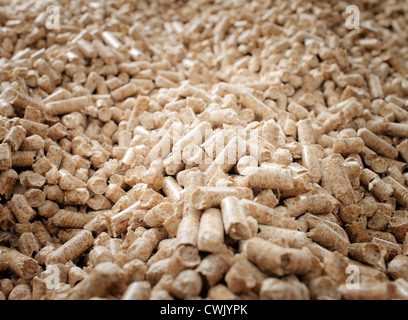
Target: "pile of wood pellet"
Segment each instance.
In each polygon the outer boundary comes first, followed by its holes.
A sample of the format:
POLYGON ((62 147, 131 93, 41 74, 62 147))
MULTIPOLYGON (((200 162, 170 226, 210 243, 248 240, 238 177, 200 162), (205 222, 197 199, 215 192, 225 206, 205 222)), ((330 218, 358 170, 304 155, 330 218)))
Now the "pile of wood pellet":
POLYGON ((0 0, 0 300, 46 299, 408 299, 408 139, 408 2, 399 0, 321 1, 150 0, 146 1, 98 0, 0 0), (360 27, 352 30, 346 27, 349 4, 358 5, 360 27))

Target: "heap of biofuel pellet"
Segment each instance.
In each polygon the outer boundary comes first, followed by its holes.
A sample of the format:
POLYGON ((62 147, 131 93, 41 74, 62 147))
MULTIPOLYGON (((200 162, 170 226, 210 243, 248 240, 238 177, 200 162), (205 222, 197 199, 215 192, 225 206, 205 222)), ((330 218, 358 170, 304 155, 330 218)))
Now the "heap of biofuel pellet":
POLYGON ((174 0, 136 1, 32 1, 12 0, 0 4, 0 300, 120 299, 125 300, 172 299, 408 299, 408 98, 408 5, 400 1, 354 1, 361 14, 361 24, 353 29, 347 21, 347 3, 335 1, 178 1, 174 0))

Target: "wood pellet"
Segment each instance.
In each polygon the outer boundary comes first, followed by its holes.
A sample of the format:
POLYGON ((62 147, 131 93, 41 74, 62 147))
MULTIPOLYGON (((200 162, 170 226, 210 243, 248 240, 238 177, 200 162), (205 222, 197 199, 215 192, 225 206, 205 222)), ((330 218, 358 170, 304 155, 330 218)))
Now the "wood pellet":
POLYGON ((10 0, 0 2, 0 300, 393 300, 408 299, 408 7, 404 1, 237 1, 117 0, 95 1, 36 1, 10 0), (351 26, 347 11, 349 5, 357 6, 360 24, 351 26), (59 8, 57 20, 48 20, 47 7, 59 8))

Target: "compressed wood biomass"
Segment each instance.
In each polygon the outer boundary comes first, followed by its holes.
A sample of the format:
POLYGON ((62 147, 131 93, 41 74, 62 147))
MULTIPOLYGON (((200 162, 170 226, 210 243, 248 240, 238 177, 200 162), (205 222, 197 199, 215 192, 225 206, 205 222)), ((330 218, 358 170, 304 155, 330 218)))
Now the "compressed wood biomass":
POLYGON ((408 62, 408 4, 402 1, 242 1, 176 0, 130 1, 0 0, 0 300, 43 299, 369 299, 408 299, 408 207, 408 141, 408 62))

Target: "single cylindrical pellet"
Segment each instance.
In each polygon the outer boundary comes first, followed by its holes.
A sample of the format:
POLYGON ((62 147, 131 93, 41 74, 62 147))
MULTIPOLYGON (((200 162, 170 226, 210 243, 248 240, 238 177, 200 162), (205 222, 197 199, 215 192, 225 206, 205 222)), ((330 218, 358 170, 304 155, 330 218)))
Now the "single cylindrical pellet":
POLYGON ((239 294, 246 293, 252 290, 258 293, 262 282, 267 276, 262 272, 255 266, 245 258, 239 258, 231 267, 225 276, 225 281, 229 289, 235 293, 239 294))
POLYGON ((278 165, 271 166, 265 167, 248 167, 242 172, 245 177, 246 186, 250 188, 261 188, 276 189, 289 190, 294 187, 293 182, 293 177, 291 169, 285 169, 278 165))
POLYGON ((60 115, 70 113, 76 111, 80 111, 84 110, 86 106, 92 105, 92 101, 90 97, 86 96, 82 97, 71 98, 66 100, 64 100, 52 102, 47 103, 46 106, 47 113, 51 115, 60 115))
POLYGON ((320 156, 323 150, 321 146, 313 144, 314 145, 303 145, 302 150, 302 165, 309 169, 308 170, 309 175, 312 182, 317 183, 320 181, 321 177, 320 156))
POLYGON ((298 137, 299 141, 302 145, 306 145, 315 144, 316 142, 315 134, 312 125, 312 121, 309 119, 306 119, 298 121, 297 125, 298 131, 298 137))
POLYGON ((201 217, 198 238, 197 246, 200 251, 213 252, 217 252, 221 249, 224 242, 224 228, 221 214, 220 210, 216 209, 208 209, 204 211, 201 217))
POLYGON ((330 178, 330 183, 331 189, 336 198, 342 203, 346 205, 353 204, 356 202, 353 189, 344 166, 344 162, 341 156, 334 154, 327 160, 327 173, 330 178))
POLYGON ((7 144, 1 144, 0 147, 0 169, 3 170, 11 169, 13 164, 12 163, 12 156, 11 147, 7 144))
POLYGON ((260 191, 254 199, 254 201, 260 204, 267 206, 271 208, 274 208, 279 202, 278 198, 272 190, 273 189, 265 189, 261 191, 260 191))
POLYGON ((333 152, 338 153, 359 153, 361 152, 363 147, 364 147, 364 143, 363 139, 356 137, 358 138, 345 138, 335 139, 333 142, 333 152))
POLYGON ((179 224, 177 231, 177 238, 180 244, 196 246, 197 244, 199 232, 200 218, 201 212, 196 210, 188 213, 188 215, 184 215, 182 219, 179 224))
POLYGON ((317 214, 330 212, 333 213, 337 213, 338 210, 340 206, 340 204, 338 200, 332 196, 330 194, 321 192, 316 194, 306 196, 308 204, 307 209, 310 213, 317 214))
POLYGON ((251 238, 251 233, 244 209, 238 198, 232 196, 224 198, 221 202, 221 206, 222 218, 226 234, 227 234, 234 239, 239 240, 243 240, 251 238))
POLYGON ((83 230, 67 242, 50 254, 47 259, 47 265, 60 263, 64 264, 77 258, 90 247, 93 245, 94 239, 91 232, 83 230))
POLYGON ((134 96, 137 92, 138 89, 136 85, 132 83, 129 83, 117 89, 110 93, 115 101, 120 101, 124 100, 129 97, 134 96))
POLYGON ((183 196, 182 193, 183 189, 173 177, 168 176, 164 178, 163 183, 163 191, 170 200, 176 202, 181 201, 183 196))
POLYGON ((198 296, 201 291, 202 287, 202 282, 201 278, 197 272, 192 270, 185 270, 180 273, 174 280, 171 287, 171 293, 175 296, 180 299, 186 299, 186 298, 198 296))
POLYGON ((74 212, 65 210, 61 210, 52 217, 53 224, 58 227, 65 228, 82 228, 91 220, 91 216, 87 215, 86 213, 78 212, 74 212))

